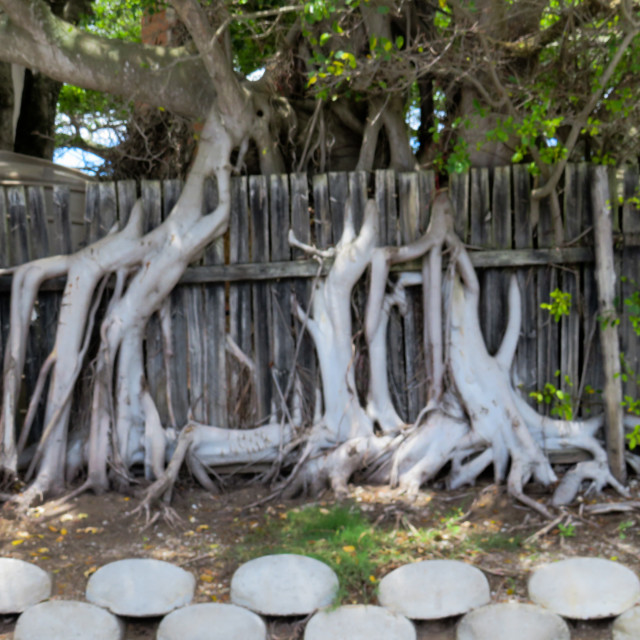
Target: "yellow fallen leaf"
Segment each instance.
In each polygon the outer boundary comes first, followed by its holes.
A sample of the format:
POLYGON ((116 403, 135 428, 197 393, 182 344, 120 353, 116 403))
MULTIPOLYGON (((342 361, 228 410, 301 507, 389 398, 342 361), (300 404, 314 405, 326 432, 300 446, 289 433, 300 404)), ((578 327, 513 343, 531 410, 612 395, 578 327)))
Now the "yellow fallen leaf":
POLYGON ((86 513, 80 513, 77 515, 77 519, 86 519, 90 516, 86 513))
POLYGON ((84 572, 84 577, 87 578, 91 575, 96 572, 97 568, 97 566, 92 566, 84 572))
POLYGON ((56 542, 58 542, 58 543, 63 541, 64 539, 65 538, 61 535, 56 538, 56 542))
POLYGON ((68 533, 67 529, 63 528, 60 530, 60 534, 63 536, 67 534, 68 533))
POLYGON ((58 530, 55 526, 51 525, 49 525, 48 528, 51 532, 58 532, 58 530))
POLYGON ((205 524, 200 524, 196 529, 196 531, 200 532, 205 531, 209 529, 209 526, 205 524))
POLYGON ((369 577, 370 582, 375 583, 376 581, 376 580, 375 576, 371 575, 369 577))
POLYGON ((213 577, 210 575, 206 575, 204 574, 200 576, 200 580, 204 582, 209 582, 207 583, 213 582, 213 577))
POLYGON ((47 553, 49 550, 50 549, 46 547, 42 547, 37 549, 38 553, 47 553))
POLYGON ((14 546, 16 546, 22 544, 24 541, 24 539, 15 539, 17 540, 13 540, 11 544, 14 546))
POLYGON ((66 513, 61 516, 60 519, 61 522, 66 522, 74 520, 74 515, 70 514, 71 513, 66 513))
POLYGON ((355 552, 355 547, 351 545, 350 545, 343 546, 342 550, 348 553, 352 553, 355 552))
POLYGON ((217 602, 218 600, 217 596, 213 595, 210 596, 212 601, 217 602))

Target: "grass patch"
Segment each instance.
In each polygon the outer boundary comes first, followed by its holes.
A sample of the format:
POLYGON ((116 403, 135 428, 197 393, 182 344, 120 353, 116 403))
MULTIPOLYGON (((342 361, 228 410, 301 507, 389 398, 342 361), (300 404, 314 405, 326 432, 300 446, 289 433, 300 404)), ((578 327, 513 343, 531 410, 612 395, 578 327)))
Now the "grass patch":
POLYGON ((232 551, 238 563, 263 555, 279 553, 293 553, 312 557, 328 564, 338 575, 340 587, 335 603, 354 602, 368 603, 374 600, 379 579, 398 566, 423 559, 434 558, 462 559, 472 557, 484 551, 514 551, 520 547, 522 539, 497 532, 472 530, 469 522, 462 521, 462 512, 458 509, 435 519, 435 526, 418 528, 401 519, 399 527, 377 526, 355 505, 335 505, 325 507, 315 505, 297 509, 293 509, 283 514, 267 517, 263 526, 255 527, 232 551))

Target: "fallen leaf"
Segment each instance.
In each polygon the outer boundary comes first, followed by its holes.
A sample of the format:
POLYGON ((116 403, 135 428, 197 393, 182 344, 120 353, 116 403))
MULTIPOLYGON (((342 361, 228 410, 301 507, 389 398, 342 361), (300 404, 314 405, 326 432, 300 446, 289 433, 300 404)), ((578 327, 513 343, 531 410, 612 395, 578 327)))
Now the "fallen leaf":
POLYGON ((84 577, 87 578, 91 575, 96 572, 97 568, 97 566, 92 566, 84 572, 84 577))
POLYGON ((11 544, 14 546, 20 545, 20 544, 24 543, 24 539, 15 539, 17 540, 13 540, 11 544))
POLYGON ((355 552, 355 547, 351 545, 350 545, 343 546, 342 550, 348 553, 352 553, 355 552))

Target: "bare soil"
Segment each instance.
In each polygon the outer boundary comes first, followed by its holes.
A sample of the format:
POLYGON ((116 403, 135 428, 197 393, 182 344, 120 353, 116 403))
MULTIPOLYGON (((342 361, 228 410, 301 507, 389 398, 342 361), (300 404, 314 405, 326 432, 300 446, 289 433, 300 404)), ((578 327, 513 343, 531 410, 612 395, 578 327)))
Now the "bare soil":
MULTIPOLYGON (((20 516, 5 509, 0 520, 0 555, 35 562, 54 576, 53 598, 83 600, 87 578, 103 564, 125 558, 157 558, 183 567, 197 575, 196 602, 228 601, 231 576, 239 564, 235 552, 251 531, 262 526, 267 518, 284 518, 287 511, 313 501, 309 500, 274 500, 258 506, 249 506, 268 495, 266 489, 255 486, 237 488, 215 496, 187 484, 176 489, 173 506, 181 521, 172 525, 162 518, 147 527, 144 516, 133 513, 139 500, 113 493, 97 496, 88 493, 66 502, 49 502, 20 516)), ((536 539, 510 549, 470 549, 464 559, 482 569, 490 580, 493 601, 527 600, 526 580, 533 569, 543 563, 572 556, 596 556, 620 561, 640 575, 640 537, 637 512, 632 511, 586 516, 587 508, 592 502, 616 504, 617 497, 607 494, 567 509, 562 526, 540 533, 549 523, 530 510, 521 507, 492 484, 464 491, 423 490, 415 499, 408 500, 397 492, 384 487, 353 487, 348 500, 359 505, 376 525, 398 531, 399 537, 415 528, 437 528, 446 514, 459 510, 457 534, 450 537, 445 529, 430 549, 415 560, 448 556, 466 531, 522 538, 539 533, 536 539)), ((573 640, 610 640, 612 620, 570 623, 573 640)), ((454 640, 456 619, 417 624, 419 640, 454 640)), ((267 620, 271 640, 291 640, 301 638, 305 620, 267 620)), ((159 619, 127 620, 127 640, 154 639, 159 619)), ((16 616, 0 617, 0 640, 11 639, 16 616)), ((327 493, 320 498, 322 504, 331 505, 334 497, 327 493)), ((638 482, 632 488, 632 500, 640 500, 638 482)), ((382 568, 378 580, 390 570, 391 566, 382 568)))

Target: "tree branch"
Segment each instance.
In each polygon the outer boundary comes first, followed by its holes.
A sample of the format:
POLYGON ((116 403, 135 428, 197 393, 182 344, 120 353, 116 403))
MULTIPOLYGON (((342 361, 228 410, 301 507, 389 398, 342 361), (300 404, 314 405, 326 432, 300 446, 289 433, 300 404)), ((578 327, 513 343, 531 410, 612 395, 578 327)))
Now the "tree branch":
POLYGON ((200 59, 192 56, 183 47, 173 48, 146 45, 101 37, 84 31, 54 15, 43 0, 0 0, 0 6, 6 14, 0 18, 0 59, 38 70, 59 81, 113 94, 152 105, 163 106, 172 111, 188 117, 205 117, 215 96, 215 90, 200 59))

